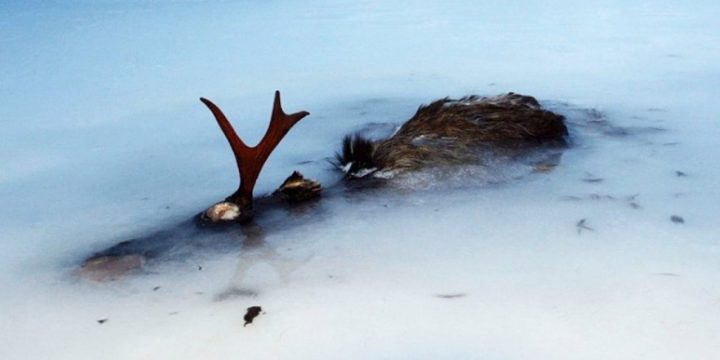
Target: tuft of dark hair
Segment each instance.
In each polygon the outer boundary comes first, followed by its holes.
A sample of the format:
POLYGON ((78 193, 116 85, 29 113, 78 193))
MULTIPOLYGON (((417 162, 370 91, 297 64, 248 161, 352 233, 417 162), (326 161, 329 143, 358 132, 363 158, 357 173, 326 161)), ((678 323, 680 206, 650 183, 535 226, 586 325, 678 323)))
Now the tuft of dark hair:
POLYGON ((373 151, 374 147, 372 141, 362 136, 356 134, 354 135, 348 135, 343 138, 342 145, 342 151, 335 154, 336 164, 339 168, 344 168, 349 164, 351 164, 349 169, 347 171, 350 175, 362 169, 370 169, 376 167, 373 157, 373 151))

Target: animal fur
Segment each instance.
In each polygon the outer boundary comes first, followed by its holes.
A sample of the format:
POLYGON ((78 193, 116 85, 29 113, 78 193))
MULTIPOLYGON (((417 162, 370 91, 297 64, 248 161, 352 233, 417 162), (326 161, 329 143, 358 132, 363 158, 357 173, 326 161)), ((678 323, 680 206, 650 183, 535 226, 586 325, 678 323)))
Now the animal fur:
POLYGON ((342 151, 337 156, 338 166, 352 177, 362 177, 372 174, 405 172, 432 166, 456 165, 477 162, 483 152, 511 152, 539 146, 565 146, 568 133, 563 116, 544 110, 534 97, 510 93, 494 97, 469 96, 456 100, 445 98, 420 107, 414 116, 402 125, 398 131, 388 139, 372 141, 357 135, 344 137, 342 151))

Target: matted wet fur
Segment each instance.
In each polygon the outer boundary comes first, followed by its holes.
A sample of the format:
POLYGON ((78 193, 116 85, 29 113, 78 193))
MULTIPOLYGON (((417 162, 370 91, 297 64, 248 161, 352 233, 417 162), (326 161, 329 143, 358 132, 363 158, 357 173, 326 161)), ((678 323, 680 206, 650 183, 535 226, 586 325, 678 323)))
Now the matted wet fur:
POLYGON ((443 166, 477 162, 482 151, 503 152, 542 146, 565 146, 568 133, 563 116, 544 110, 534 97, 509 93, 494 97, 469 96, 457 100, 446 98, 421 106, 413 117, 402 125, 398 131, 388 139, 372 141, 357 135, 344 137, 342 152, 337 155, 338 165, 351 176, 362 177, 377 172, 399 172, 416 170, 431 166, 443 166))

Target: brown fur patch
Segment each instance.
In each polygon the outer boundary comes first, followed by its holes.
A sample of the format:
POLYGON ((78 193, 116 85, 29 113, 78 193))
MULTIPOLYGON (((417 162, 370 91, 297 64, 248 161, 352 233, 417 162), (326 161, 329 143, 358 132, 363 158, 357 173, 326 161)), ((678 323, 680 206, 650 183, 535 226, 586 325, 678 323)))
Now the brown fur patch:
POLYGON ((486 98, 474 96, 467 97, 456 100, 445 98, 419 108, 415 115, 403 125, 395 135, 388 139, 372 143, 372 159, 369 163, 381 170, 413 170, 428 166, 449 165, 468 163, 479 160, 478 153, 490 151, 507 152, 544 145, 565 146, 568 133, 563 116, 544 110, 535 98, 512 93, 499 96, 486 98))

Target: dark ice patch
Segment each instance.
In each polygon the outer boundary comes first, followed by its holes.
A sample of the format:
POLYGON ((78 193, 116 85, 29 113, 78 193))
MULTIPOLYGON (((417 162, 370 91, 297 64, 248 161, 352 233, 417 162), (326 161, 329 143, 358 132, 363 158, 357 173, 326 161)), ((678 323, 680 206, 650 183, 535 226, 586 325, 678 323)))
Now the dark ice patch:
POLYGON ((671 277, 677 277, 681 276, 675 273, 667 272, 661 272, 659 273, 653 273, 649 275, 654 276, 671 277))

